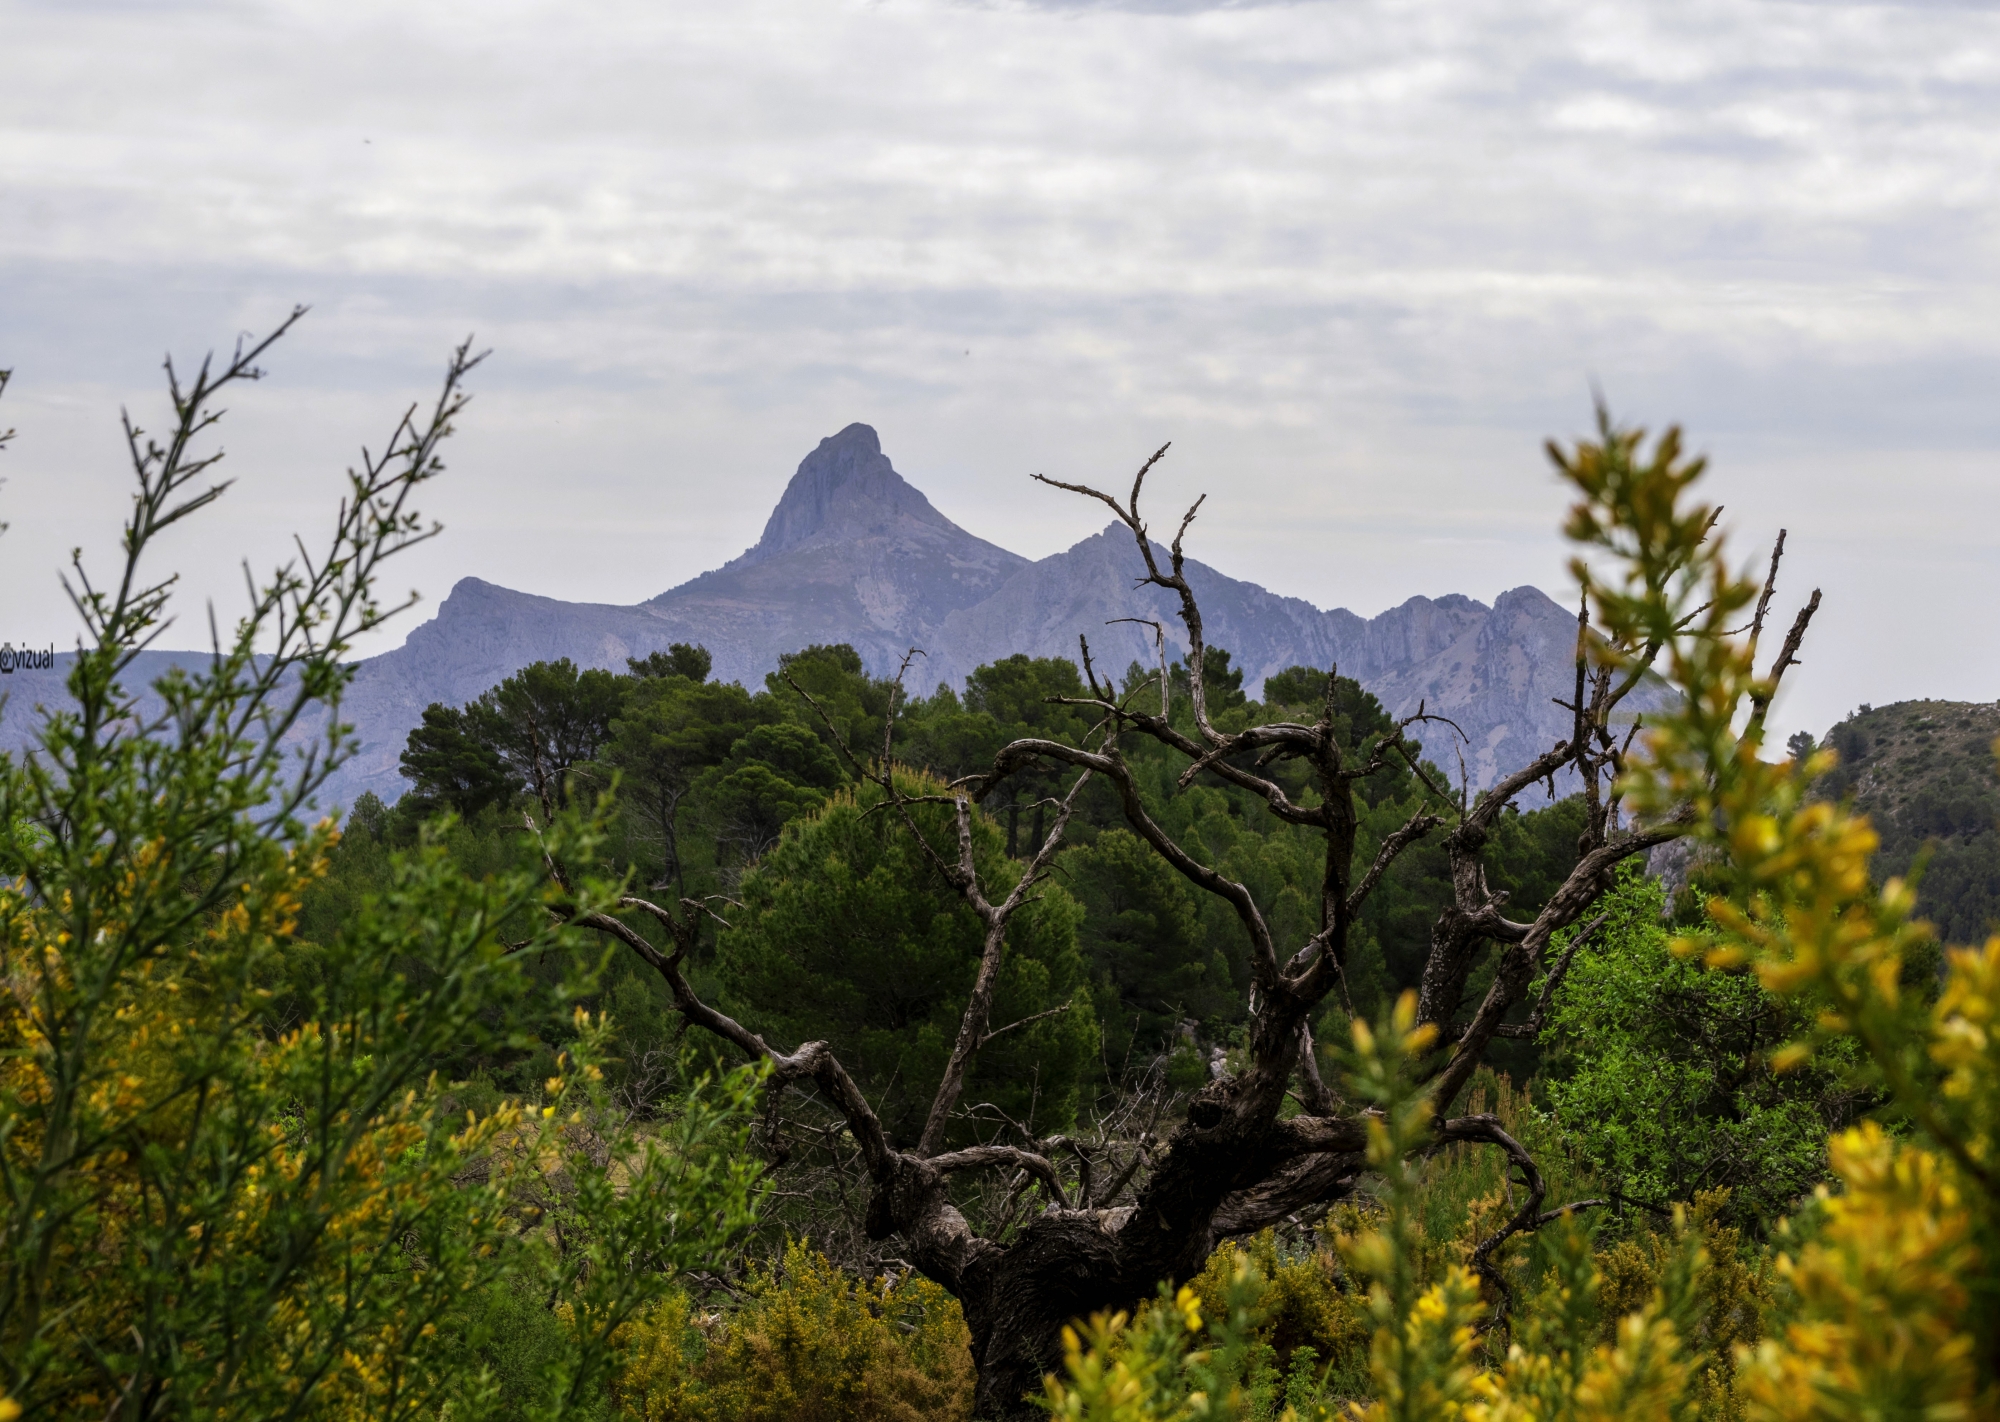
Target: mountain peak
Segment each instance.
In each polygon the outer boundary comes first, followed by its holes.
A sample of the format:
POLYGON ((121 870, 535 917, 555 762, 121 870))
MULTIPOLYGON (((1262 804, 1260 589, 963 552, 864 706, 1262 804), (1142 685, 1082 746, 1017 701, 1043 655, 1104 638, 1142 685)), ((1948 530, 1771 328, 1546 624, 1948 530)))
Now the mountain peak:
POLYGON ((759 542, 740 561, 758 562, 772 555, 826 537, 846 537, 865 532, 878 531, 901 519, 941 528, 954 528, 920 492, 906 482, 882 452, 877 432, 869 425, 855 422, 825 439, 803 460, 769 518, 759 542))
POLYGON ((872 426, 855 421, 833 435, 822 439, 815 453, 831 448, 864 451, 868 456, 881 455, 881 447, 878 433, 872 426))

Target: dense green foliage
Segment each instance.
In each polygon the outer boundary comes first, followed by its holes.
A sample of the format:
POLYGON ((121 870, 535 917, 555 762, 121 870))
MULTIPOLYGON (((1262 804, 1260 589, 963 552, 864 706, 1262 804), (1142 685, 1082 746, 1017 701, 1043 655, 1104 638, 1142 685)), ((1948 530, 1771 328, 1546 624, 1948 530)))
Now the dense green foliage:
POLYGON ((973 1378, 968 1335, 958 1304, 938 1286, 908 1275, 862 1281, 849 1277, 801 1244, 792 1243, 772 1265, 753 1269, 744 1284, 744 1301, 723 1328, 714 1314, 704 1320, 685 1295, 669 1298, 631 1326, 625 1339, 631 1357, 614 1390, 620 1416, 638 1422, 961 1422, 971 1413, 973 1378))
POLYGON ((421 725, 412 732, 399 763, 426 811, 445 806, 465 816, 530 789, 549 806, 568 806, 572 769, 593 760, 611 733, 611 720, 624 701, 624 689, 610 672, 578 668, 566 658, 534 664, 508 678, 462 709, 434 703, 425 710, 421 725))
POLYGON ((1188 1018, 1206 1023, 1211 1034, 1234 1019, 1239 998, 1230 958, 1206 930, 1200 896, 1130 830, 1114 827, 1066 856, 1063 864, 1083 909, 1082 938, 1108 1003, 1117 1004, 1106 1025, 1106 1058, 1127 1063, 1134 1049, 1150 1050, 1188 1018))
MULTIPOLYGON (((1779 1220, 1826 1176, 1826 1137, 1852 1121, 1866 1100, 1849 1081, 1854 1050, 1831 1054, 1809 1067, 1778 1074, 1770 1064, 1771 1052, 1810 1028, 1812 1005, 1775 996, 1746 968, 1713 968, 1692 953, 1673 951, 1674 935, 1663 921, 1665 891, 1632 867, 1599 906, 1606 923, 1578 948, 1553 999, 1544 1041, 1553 1067, 1545 1090, 1565 1140, 1609 1190, 1662 1211, 1672 1203, 1691 1204, 1702 1192, 1728 1190, 1731 1218, 1754 1229, 1779 1220)), ((1558 961, 1573 934, 1558 939, 1558 961)))
MULTIPOLYGON (((827 1038, 866 1093, 893 1139, 914 1142, 949 1054, 981 955, 984 929, 893 816, 869 812, 884 799, 879 787, 864 784, 804 818, 740 881, 740 907, 720 937, 713 971, 726 1009, 787 1041, 827 1038)), ((972 1098, 995 1105, 1007 1117, 1044 1133, 1070 1127, 1096 1064, 1098 1030, 1076 937, 1080 908, 1062 888, 1051 886, 1011 921, 991 1019, 998 1028, 1036 1016, 1043 1019, 1000 1035, 979 1055, 969 1082, 972 1098)), ((1021 869, 1002 860, 1000 830, 982 817, 973 822, 974 861, 996 893, 1009 888, 1021 869)), ((935 843, 949 843, 955 832, 949 807, 923 804, 916 818, 935 843)))
MULTIPOLYGON (((759 691, 704 680, 710 662, 702 648, 679 646, 631 664, 627 676, 536 663, 462 709, 431 707, 403 758, 414 791, 391 809, 365 797, 349 820, 387 844, 411 843, 424 816, 451 805, 467 816, 452 841, 474 866, 497 862, 522 835, 515 800, 540 798, 499 728, 513 706, 518 726, 604 727, 591 759, 575 758, 576 738, 531 753, 568 766, 563 796, 617 784, 617 820, 600 868, 684 895, 724 893, 751 906, 753 918, 736 917, 738 941, 768 941, 764 925, 785 901, 787 970, 761 948, 754 973, 744 955, 705 947, 701 973, 788 1042, 824 1037, 861 1059, 860 1075, 901 1102, 921 1099, 942 1064, 964 989, 972 920, 885 821, 872 830, 874 849, 813 819, 831 795, 857 782, 845 756, 878 756, 889 706, 896 702, 895 760, 946 780, 977 772, 1015 738, 1080 738, 1087 724, 1067 699, 1085 690, 1073 662, 1017 655, 973 672, 964 690, 905 700, 846 646, 808 648, 788 658, 759 691), (812 890, 861 903, 892 879, 901 904, 926 903, 951 930, 914 932, 899 909, 868 940, 902 945, 828 957, 850 920, 793 906, 806 883, 832 863, 869 886, 812 890), (869 1032, 899 1037, 895 1050, 858 1045, 869 1032), (814 842, 810 849, 784 838, 789 825, 814 842)), ((1008 988, 997 1022, 1077 999, 1070 1025, 1035 1029, 1003 1051, 1045 1121, 1063 1121, 1094 1092, 1116 1087, 1178 1044, 1190 1060, 1230 1042, 1242 1023, 1248 974, 1243 928, 1221 902, 1195 892, 1130 832, 1108 786, 1088 787, 1059 865, 1063 885, 1082 910, 1072 928, 1080 966, 1063 951, 1047 958, 1048 988, 1008 988)), ((1153 813, 1192 854, 1247 884, 1281 939, 1301 939, 1317 927, 1320 848, 1311 834, 1275 820, 1256 797, 1220 784, 1178 789, 1179 762, 1149 738, 1124 747, 1153 813)), ((1374 1011, 1416 982, 1449 887, 1443 849, 1422 842, 1401 858, 1361 911, 1348 979, 1357 1011, 1374 1011)), ((1567 801, 1500 819, 1489 858, 1512 888, 1515 911, 1532 914, 1573 865, 1582 806, 1567 801)), ((1041 769, 1012 778, 978 820, 981 870, 1031 854, 1045 836, 1060 777, 1041 769)), ((1261 718, 1315 719, 1328 693, 1326 674, 1300 666, 1268 678, 1265 703, 1249 701, 1226 651, 1210 648, 1211 706, 1225 730, 1261 718)), ((1425 801, 1426 785, 1395 760, 1363 784, 1362 862, 1425 801)), ((1349 748, 1364 750, 1393 724, 1372 694, 1344 676, 1333 687, 1337 729, 1349 748)), ((644 1008, 662 1006, 630 963, 611 965, 639 1057, 664 1031, 644 1008)), ((337 854, 332 888, 307 907, 355 892, 383 851, 357 841, 337 854)), ((1532 1071, 1538 1058, 1532 1044, 1505 1044, 1496 1059, 1514 1072, 1532 1071)), ((1267 768, 1308 804, 1313 795, 1302 769, 1283 763, 1267 768)), ((1176 723, 1192 726, 1184 674, 1171 702, 1176 723)), ((1157 696, 1157 674, 1133 668, 1134 695, 1157 696)))

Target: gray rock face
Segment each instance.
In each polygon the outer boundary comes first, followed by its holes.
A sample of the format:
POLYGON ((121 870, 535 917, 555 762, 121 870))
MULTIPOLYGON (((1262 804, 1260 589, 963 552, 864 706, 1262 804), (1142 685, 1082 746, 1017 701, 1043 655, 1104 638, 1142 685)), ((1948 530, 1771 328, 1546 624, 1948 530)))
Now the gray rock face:
MULTIPOLYGON (((1066 551, 1021 568, 981 603, 949 614, 924 669, 926 683, 940 679, 957 686, 976 666, 1016 652, 1079 659, 1079 637, 1088 639, 1097 671, 1116 680, 1135 659, 1149 668, 1158 662, 1152 628, 1112 620, 1138 617, 1162 624, 1171 657, 1185 655, 1186 641, 1175 595, 1154 586, 1134 586, 1145 567, 1131 533, 1115 523, 1066 551)), ((1325 612, 1300 599, 1279 596, 1190 559, 1185 568, 1200 605, 1207 641, 1232 652, 1232 665, 1244 668, 1246 687, 1260 687, 1264 677, 1293 665, 1345 664, 1366 623, 1345 609, 1325 612)))
POLYGON ((803 461, 774 510, 758 543, 739 557, 640 605, 657 621, 663 641, 701 642, 712 652, 716 677, 754 684, 785 653, 816 643, 851 642, 872 668, 894 668, 908 647, 934 641, 946 616, 986 598, 1028 561, 957 527, 896 473, 871 427, 855 423, 828 439, 803 461))
MULTIPOLYGON (((1420 705, 1455 722, 1464 734, 1463 742, 1435 727, 1424 738, 1442 767, 1456 774, 1455 756, 1463 753, 1466 777, 1476 790, 1541 754, 1570 731, 1572 715, 1554 702, 1573 697, 1577 627, 1575 617, 1535 588, 1522 587, 1503 592, 1490 610, 1461 598, 1456 618, 1426 617, 1412 636, 1423 636, 1429 654, 1396 665, 1385 661, 1365 682, 1394 714, 1411 715, 1420 705)), ((1641 701, 1648 707, 1658 703, 1650 690, 1642 689, 1641 701)), ((1377 622, 1413 608, 1407 604, 1377 622)))
MULTIPOLYGON (((1537 756, 1569 731, 1570 714, 1553 703, 1573 693, 1576 619, 1533 586, 1507 590, 1491 608, 1463 596, 1418 597, 1367 621, 1344 609, 1324 611, 1189 560, 1186 566, 1210 645, 1227 648, 1254 696, 1267 676, 1292 666, 1336 667, 1368 687, 1399 718, 1423 710, 1454 722, 1465 740, 1439 722, 1415 728, 1430 753, 1456 779, 1462 754, 1465 777, 1475 791, 1537 756)), ((1098 672, 1117 680, 1134 660, 1149 667, 1156 663, 1152 629, 1111 618, 1147 618, 1163 625, 1170 658, 1183 658, 1188 644, 1175 597, 1160 588, 1132 586, 1144 564, 1127 529, 1115 524, 1067 551, 1023 568, 983 602, 950 615, 924 675, 957 684, 976 666, 1020 650, 1039 656, 1079 657, 1079 637, 1088 638, 1098 672)), ((1636 700, 1655 705, 1651 690, 1636 700)))
MULTIPOLYGON (((891 673, 911 645, 928 652, 911 677, 913 692, 962 681, 977 666, 1017 652, 1076 659, 1086 637, 1098 672, 1117 680, 1132 661, 1155 665, 1152 629, 1112 620, 1137 616, 1163 624, 1171 657, 1185 654, 1176 600, 1158 588, 1133 586, 1143 560, 1121 524, 1033 564, 957 527, 896 472, 870 427, 856 423, 820 443, 793 475, 756 545, 737 558, 635 607, 568 603, 465 578, 401 648, 360 663, 342 709, 363 747, 329 787, 328 802, 348 806, 365 789, 392 800, 405 788, 396 765, 407 735, 429 703, 463 704, 528 663, 565 656, 580 665, 624 670, 625 660, 683 641, 708 647, 717 677, 757 686, 782 654, 815 643, 850 642, 873 672, 891 673)), ((1266 677, 1291 665, 1336 666, 1374 691, 1395 715, 1425 710, 1452 719, 1465 741, 1437 724, 1421 728, 1428 753, 1456 778, 1461 751, 1466 779, 1478 790, 1565 735, 1569 715, 1551 702, 1572 689, 1575 618, 1532 586, 1504 592, 1491 608, 1465 597, 1415 598, 1372 619, 1282 596, 1191 560, 1187 566, 1211 645, 1228 648, 1254 696, 1266 677)), ((34 698, 16 696, 0 715, 0 747, 20 746, 32 732, 34 698)))

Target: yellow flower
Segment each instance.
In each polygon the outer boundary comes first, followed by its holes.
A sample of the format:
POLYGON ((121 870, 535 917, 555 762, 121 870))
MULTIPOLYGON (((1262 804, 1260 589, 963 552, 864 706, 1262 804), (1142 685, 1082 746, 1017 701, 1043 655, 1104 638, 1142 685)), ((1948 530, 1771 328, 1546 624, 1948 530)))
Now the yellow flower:
POLYGON ((1203 1326, 1199 1298, 1190 1287, 1183 1285, 1176 1294, 1176 1307, 1182 1315, 1185 1326, 1189 1332, 1199 1332, 1203 1326))

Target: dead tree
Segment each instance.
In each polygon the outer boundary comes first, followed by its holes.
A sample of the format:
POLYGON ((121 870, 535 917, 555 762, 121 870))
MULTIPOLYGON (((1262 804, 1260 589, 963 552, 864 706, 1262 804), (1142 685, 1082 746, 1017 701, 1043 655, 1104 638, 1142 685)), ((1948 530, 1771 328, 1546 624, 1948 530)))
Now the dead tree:
MULTIPOLYGON (((1125 502, 1089 487, 1042 481, 1106 503, 1135 536, 1141 582, 1175 593, 1186 634, 1193 734, 1100 682, 1082 646, 1089 696, 1068 700, 1098 717, 1081 744, 1032 739, 1005 746, 988 772, 954 783, 948 795, 915 794, 893 769, 894 703, 879 760, 865 767, 842 745, 855 772, 884 789, 884 802, 985 926, 984 953, 947 1067, 915 1147, 899 1150, 826 1041, 784 1050, 699 999, 684 971, 710 905, 686 899, 667 907, 634 897, 621 905, 664 929, 665 948, 611 914, 575 914, 575 922, 620 940, 661 975, 681 1016, 772 1068, 772 1089, 813 1088, 844 1117, 871 1179, 866 1229, 959 1299, 972 1335, 981 1417, 1035 1416, 1023 1399, 1060 1360, 1059 1331, 1070 1319, 1149 1298, 1161 1283, 1195 1275, 1221 1239, 1254 1232, 1327 1204, 1349 1190, 1365 1163, 1365 1116, 1321 1080, 1309 1024, 1330 999, 1344 1005, 1350 932, 1363 902, 1407 847, 1444 826, 1454 899, 1436 921, 1420 994, 1421 1017, 1440 1029, 1431 1082, 1435 1142, 1484 1142, 1504 1151, 1527 1196, 1519 1211, 1474 1253, 1501 1311, 1507 1301, 1496 1258, 1506 1241, 1588 1201, 1546 1211, 1541 1173, 1493 1115, 1448 1115, 1495 1036, 1528 1036, 1540 1022, 1507 1023, 1545 963, 1551 943, 1605 892, 1616 863, 1684 833, 1681 823, 1623 827, 1614 784, 1633 734, 1615 735, 1611 714, 1639 684, 1659 647, 1602 648, 1580 614, 1570 734, 1476 800, 1438 783, 1405 733, 1420 711, 1366 745, 1343 747, 1336 733, 1334 672, 1315 723, 1277 722, 1226 734, 1212 722, 1205 697, 1203 618, 1184 572, 1182 540, 1201 503, 1188 511, 1163 559, 1139 513, 1143 482, 1164 448, 1142 467, 1125 502), (988 1017, 1011 918, 1049 872, 1082 787, 1095 776, 1112 787, 1129 827, 1191 884, 1230 906, 1250 944, 1249 1040, 1241 1069, 1201 1088, 1164 1141, 1100 1152, 1106 1169, 1094 1176, 1089 1150, 1044 1151, 997 1144, 942 1150, 973 1059, 996 1032, 988 1017), (1256 795, 1279 819, 1320 833, 1324 860, 1317 929, 1300 944, 1279 944, 1248 888, 1198 860, 1163 828, 1146 804, 1120 745, 1147 736, 1186 758, 1182 789, 1207 776, 1256 795), (1506 917, 1507 893, 1488 884, 1483 853, 1498 817, 1518 794, 1572 772, 1581 780, 1588 812, 1575 869, 1530 922, 1506 917), (971 818, 977 803, 1026 769, 1060 767, 1075 775, 1043 842, 1011 891, 996 901, 974 867, 971 818), (954 1177, 996 1169, 1041 1192, 1045 1206, 1004 1241, 975 1232, 952 1198, 954 1177), (1357 786, 1395 761, 1405 763, 1428 787, 1427 804, 1359 864, 1357 786), (942 798, 955 809, 957 844, 933 844, 909 807, 942 798), (1300 803, 1264 771, 1279 757, 1307 766, 1318 803, 1300 803), (1486 952, 1501 955, 1484 999, 1461 1021, 1468 980, 1486 952), (1288 1090, 1307 1111, 1280 1119, 1288 1090)), ((1809 608, 1786 645, 1795 652, 1809 608)))

